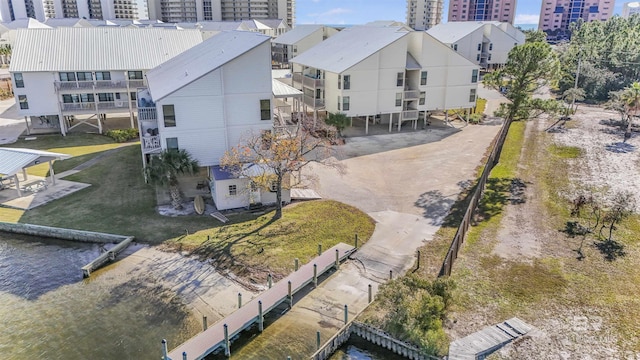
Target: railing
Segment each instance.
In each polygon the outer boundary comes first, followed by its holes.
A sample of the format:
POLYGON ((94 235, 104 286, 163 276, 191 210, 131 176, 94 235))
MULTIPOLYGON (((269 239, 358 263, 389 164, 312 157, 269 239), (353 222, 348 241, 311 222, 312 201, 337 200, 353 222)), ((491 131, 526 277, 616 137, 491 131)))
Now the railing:
POLYGON ((404 92, 404 99, 406 100, 415 99, 419 99, 420 93, 420 91, 413 90, 409 90, 404 92))
POLYGON ((507 135, 511 122, 510 120, 506 120, 496 138, 495 144, 488 158, 481 176, 472 195, 463 218, 451 243, 442 265, 438 277, 449 276, 451 273, 454 260, 457 258, 459 250, 463 242, 472 220, 475 211, 483 194, 487 180, 493 167, 498 163, 501 151, 507 135))
POLYGON ((127 80, 98 80, 94 81, 90 80, 91 81, 56 81, 54 82, 56 90, 78 90, 101 89, 121 89, 143 87, 144 85, 144 80, 128 80, 129 86, 127 86, 127 80))
MULTIPOLYGON (((99 111, 119 109, 129 109, 129 101, 125 100, 115 101, 91 102, 71 103, 61 103, 62 110, 67 112, 78 111, 99 111)), ((136 106, 135 102, 132 101, 132 108, 135 108, 136 106)))
POLYGON ((293 81, 301 84, 304 86, 312 88, 324 87, 325 83, 325 79, 317 79, 298 73, 294 73, 293 76, 293 81))
POLYGON ((91 110, 95 110, 95 103, 92 102, 88 103, 90 102, 86 103, 63 103, 62 106, 62 110, 65 111, 78 111, 91 110))
POLYGON ((143 136, 142 139, 142 148, 144 153, 152 152, 161 148, 161 145, 160 136, 155 135, 157 136, 143 136))
POLYGON ((307 105, 316 108, 324 107, 325 103, 324 99, 314 99, 313 97, 309 96, 304 96, 303 98, 303 102, 307 105))
POLYGON ((120 109, 126 108, 127 110, 129 107, 129 102, 127 101, 107 101, 103 102, 97 102, 97 109, 99 110, 120 109))
POLYGON ((402 114, 402 119, 405 120, 411 120, 418 119, 419 115, 419 111, 417 110, 410 110, 406 111, 403 111, 402 114))
POLYGON ((155 107, 145 107, 143 108, 138 108, 138 119, 141 120, 157 120, 157 112, 155 107))

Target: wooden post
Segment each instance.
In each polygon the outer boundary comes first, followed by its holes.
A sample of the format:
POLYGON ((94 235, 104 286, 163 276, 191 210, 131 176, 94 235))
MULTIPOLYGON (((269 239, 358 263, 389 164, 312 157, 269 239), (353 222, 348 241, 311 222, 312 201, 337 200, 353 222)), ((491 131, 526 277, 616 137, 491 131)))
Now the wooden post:
POLYGON ((242 306, 242 295, 239 291, 238 296, 238 308, 241 308, 242 306))
POLYGON ((299 267, 299 260, 300 259, 296 258, 294 260, 294 265, 295 271, 298 271, 299 267))
POLYGON ((355 247, 357 250, 358 246, 358 235, 356 232, 355 237, 355 247))
POLYGON ((292 284, 291 281, 288 281, 288 293, 289 307, 292 308, 293 304, 292 288, 292 284))
POLYGON ((348 322, 348 307, 345 303, 344 308, 344 323, 347 324, 348 322))
POLYGON ((318 244, 318 255, 319 257, 322 253, 322 244, 318 244))
POLYGON ((339 262, 339 251, 337 248, 335 251, 335 269, 338 270, 339 268, 340 263, 339 262))
POLYGON ((389 279, 392 280, 393 278, 393 271, 391 270, 389 270, 389 279))
POLYGON ((420 262, 421 254, 420 250, 417 250, 417 265, 416 269, 417 271, 420 267, 420 262))
POLYGON ((166 339, 162 339, 162 346, 163 360, 169 360, 168 355, 167 343, 166 339))
POLYGON ((316 349, 319 350, 321 346, 321 336, 320 331, 317 331, 316 334, 316 349))
POLYGON ((228 330, 228 325, 226 324, 223 325, 224 333, 225 352, 225 354, 228 358, 229 357, 231 356, 230 349, 230 344, 228 330))
POLYGON ((264 319, 263 314, 262 301, 258 301, 258 313, 259 311, 258 324, 259 330, 261 333, 264 329, 264 319))
POLYGON ((206 331, 208 327, 207 320, 207 316, 205 315, 203 315, 203 331, 206 331))
POLYGON ((272 286, 272 276, 269 272, 267 277, 268 283, 268 288, 270 289, 272 286))
POLYGON ((317 264, 314 264, 313 267, 313 278, 314 288, 317 288, 317 264))
POLYGON ((372 286, 370 283, 368 286, 368 302, 371 303, 373 298, 372 293, 372 286))

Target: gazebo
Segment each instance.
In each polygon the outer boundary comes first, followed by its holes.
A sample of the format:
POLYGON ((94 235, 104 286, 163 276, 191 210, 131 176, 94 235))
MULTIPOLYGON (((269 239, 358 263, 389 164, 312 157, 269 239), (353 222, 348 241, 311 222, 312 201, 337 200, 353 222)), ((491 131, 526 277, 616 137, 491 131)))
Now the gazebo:
POLYGON ((55 184, 55 180, 53 166, 53 161, 67 159, 71 157, 70 155, 45 151, 21 148, 12 148, 0 147, 0 180, 13 179, 19 197, 23 196, 22 195, 18 173, 22 171, 23 177, 23 181, 27 181, 27 175, 26 168, 44 163, 49 163, 49 172, 53 186, 55 184))

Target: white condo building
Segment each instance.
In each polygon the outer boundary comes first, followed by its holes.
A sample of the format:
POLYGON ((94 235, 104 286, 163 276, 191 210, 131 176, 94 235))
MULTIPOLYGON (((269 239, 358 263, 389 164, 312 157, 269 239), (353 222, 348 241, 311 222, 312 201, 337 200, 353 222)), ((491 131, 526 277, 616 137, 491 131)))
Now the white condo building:
POLYGON ((279 36, 272 40, 272 58, 274 62, 274 66, 284 68, 289 66, 288 61, 298 55, 303 53, 317 44, 338 33, 337 29, 328 26, 307 24, 308 25, 298 25, 293 29, 279 36))
POLYGON ((408 26, 415 30, 426 30, 440 23, 441 23, 443 13, 444 1, 442 0, 407 0, 407 18, 406 22, 408 26))
POLYGON ((352 118, 357 117, 365 121, 365 134, 370 123, 388 124, 390 132, 394 127, 400 130, 403 123, 410 120, 415 130, 419 121, 425 121, 431 111, 453 109, 469 109, 475 106, 479 67, 425 32, 414 31, 404 26, 376 26, 364 25, 345 29, 294 58, 289 61, 293 64, 292 84, 304 93, 303 104, 314 110, 325 110, 330 113, 341 112, 352 118))
POLYGON ((289 26, 293 27, 295 20, 295 0, 148 0, 149 19, 156 19, 165 22, 188 22, 211 21, 236 21, 252 19, 281 19, 285 20, 289 26))
MULTIPOLYGON (((273 130, 273 91, 271 73, 271 54, 270 37, 256 33, 240 31, 225 31, 210 38, 151 70, 147 73, 148 89, 140 90, 138 98, 139 125, 144 164, 154 154, 167 149, 186 149, 207 171, 212 197, 218 210, 248 206, 251 201, 265 204, 276 202, 275 192, 262 189, 254 189, 249 193, 246 178, 238 179, 218 166, 225 151, 239 144, 244 136, 273 130)), ((283 201, 290 202, 288 190, 283 192, 283 201)))
POLYGON ((426 32, 447 45, 470 61, 485 69, 494 69, 507 63, 508 54, 512 48, 525 42, 525 35, 519 30, 509 23, 505 22, 478 22, 470 21, 468 22, 451 22, 440 24, 428 30, 426 32))
POLYGON ((82 123, 94 127, 101 132, 103 124, 108 115, 120 114, 130 118, 131 126, 135 126, 134 118, 136 111, 136 90, 146 86, 145 74, 151 69, 192 47, 202 42, 202 34, 197 30, 175 30, 156 28, 142 28, 105 27, 91 28, 62 27, 53 29, 18 29, 9 70, 11 77, 19 114, 30 120, 30 127, 58 131, 64 134, 82 123))
POLYGON ((10 22, 18 19, 33 18, 42 21, 51 18, 73 18, 96 19, 142 19, 146 18, 146 0, 2 0, 0 3, 0 19, 4 22, 10 22))
POLYGON ((634 2, 628 2, 623 4, 622 15, 623 18, 627 18, 635 14, 640 14, 640 2, 636 1, 634 2))

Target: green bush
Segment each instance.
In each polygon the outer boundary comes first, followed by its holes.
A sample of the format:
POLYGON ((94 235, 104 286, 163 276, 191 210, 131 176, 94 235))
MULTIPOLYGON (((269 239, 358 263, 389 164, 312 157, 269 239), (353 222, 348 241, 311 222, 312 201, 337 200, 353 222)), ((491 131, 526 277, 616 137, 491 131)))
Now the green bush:
POLYGON ((139 134, 137 129, 130 128, 128 129, 119 129, 111 130, 107 131, 106 136, 110 137, 116 142, 120 143, 139 138, 139 134))
POLYGON ((437 279, 434 281, 430 281, 414 275, 410 275, 391 281, 381 287, 377 296, 378 306, 386 312, 381 324, 376 324, 392 335, 402 340, 414 343, 432 355, 439 355, 446 354, 449 342, 443 328, 446 312, 452 301, 451 292, 455 286, 452 280, 437 279))

